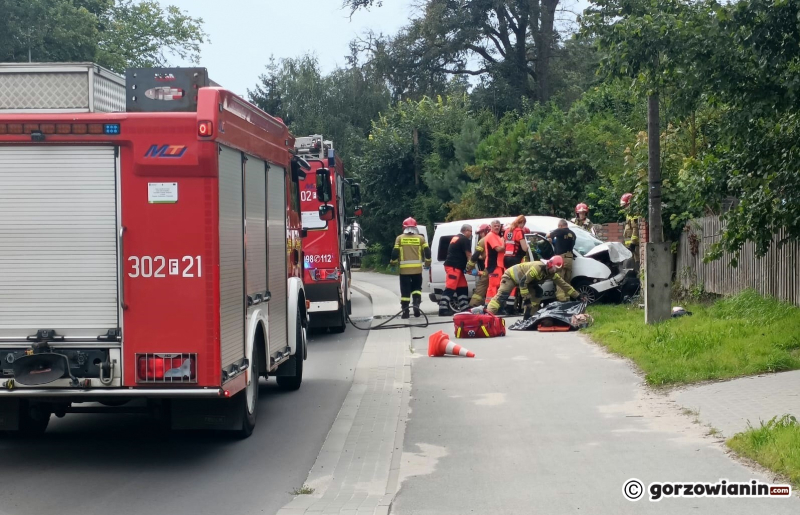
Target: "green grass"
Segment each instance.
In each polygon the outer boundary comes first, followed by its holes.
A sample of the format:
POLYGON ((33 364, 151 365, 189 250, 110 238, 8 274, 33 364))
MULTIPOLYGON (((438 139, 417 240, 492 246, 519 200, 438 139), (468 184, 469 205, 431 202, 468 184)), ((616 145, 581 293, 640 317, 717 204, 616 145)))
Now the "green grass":
POLYGON ((751 290, 707 305, 697 304, 684 305, 693 315, 669 320, 662 323, 648 326, 644 322, 643 310, 627 305, 600 305, 590 307, 589 312, 594 318, 595 324, 586 330, 593 340, 606 346, 611 351, 630 358, 644 371, 648 383, 656 386, 689 383, 713 379, 723 379, 755 374, 800 369, 800 308, 772 299, 764 298, 751 290))
POLYGON ((781 418, 774 418, 767 423, 763 423, 757 428, 751 428, 744 432, 737 434, 727 441, 728 446, 736 452, 757 462, 767 468, 788 478, 795 488, 800 488, 800 425, 795 417, 786 415, 781 418))
POLYGON ((315 489, 304 484, 302 487, 298 488, 295 489, 290 492, 290 494, 295 496, 302 495, 309 495, 314 493, 315 489))

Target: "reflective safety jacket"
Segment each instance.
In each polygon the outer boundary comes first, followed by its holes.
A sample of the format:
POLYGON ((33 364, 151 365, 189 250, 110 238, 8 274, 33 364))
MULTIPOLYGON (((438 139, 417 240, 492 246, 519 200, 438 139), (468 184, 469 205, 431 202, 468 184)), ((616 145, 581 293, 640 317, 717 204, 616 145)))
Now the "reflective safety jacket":
POLYGON ((570 222, 582 229, 594 234, 594 230, 593 229, 594 225, 588 217, 582 220, 576 217, 572 219, 571 218, 570 222))
POLYGON ((623 237, 625 241, 626 246, 639 245, 639 220, 636 216, 626 215, 626 220, 624 226, 623 237))
POLYGON ((529 297, 529 289, 535 285, 539 285, 548 280, 552 280, 556 286, 565 291, 570 297, 575 298, 579 296, 578 292, 570 285, 556 272, 549 272, 545 264, 540 261, 536 261, 518 264, 508 269, 503 275, 511 279, 519 286, 522 297, 529 297))
POLYGON ((471 271, 477 266, 478 270, 483 270, 485 267, 484 258, 485 260, 485 243, 486 237, 482 237, 477 243, 474 251, 470 259, 467 264, 467 271, 471 271))
POLYGON ((399 271, 400 275, 409 275, 422 274, 423 268, 423 264, 427 267, 431 267, 431 254, 430 249, 423 235, 410 233, 404 233, 397 237, 394 246, 390 263, 393 267, 399 265, 399 271))

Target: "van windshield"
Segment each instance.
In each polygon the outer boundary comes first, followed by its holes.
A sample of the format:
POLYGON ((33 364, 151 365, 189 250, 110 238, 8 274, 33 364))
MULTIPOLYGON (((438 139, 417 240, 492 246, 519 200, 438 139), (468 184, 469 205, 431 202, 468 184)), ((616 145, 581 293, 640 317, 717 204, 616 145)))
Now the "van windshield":
POLYGON ((593 236, 592 234, 585 230, 577 227, 569 227, 576 234, 576 241, 574 249, 576 251, 582 255, 584 255, 598 245, 602 244, 603 242, 593 236))

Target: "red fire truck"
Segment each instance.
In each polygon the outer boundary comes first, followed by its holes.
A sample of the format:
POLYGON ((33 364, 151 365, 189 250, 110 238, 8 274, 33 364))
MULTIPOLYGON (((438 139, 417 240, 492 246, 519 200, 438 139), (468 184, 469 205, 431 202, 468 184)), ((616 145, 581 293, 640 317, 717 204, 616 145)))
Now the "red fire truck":
POLYGON ((204 68, 128 70, 126 85, 127 112, 70 114, 42 111, 35 114, 0 114, 0 430, 44 432, 51 416, 75 412, 137 410, 128 401, 144 399, 159 419, 178 429, 225 429, 248 437, 256 422, 259 377, 275 376, 282 389, 299 389, 306 355, 307 304, 303 284, 299 184, 309 166, 294 153, 294 139, 283 123, 226 90, 210 85, 204 68))
POLYGON ((305 271, 304 280, 307 297, 310 302, 310 317, 311 327, 327 327, 336 332, 344 332, 346 327, 346 318, 351 309, 351 258, 359 256, 362 250, 353 246, 352 235, 355 222, 348 227, 345 194, 345 185, 350 186, 355 207, 354 214, 360 215, 360 186, 345 179, 343 163, 336 152, 331 141, 326 141, 320 134, 306 137, 298 137, 295 142, 297 154, 309 163, 311 170, 306 179, 300 183, 300 195, 303 229, 307 231, 303 244, 305 259, 305 271), (319 198, 318 193, 324 184, 330 198, 319 198))

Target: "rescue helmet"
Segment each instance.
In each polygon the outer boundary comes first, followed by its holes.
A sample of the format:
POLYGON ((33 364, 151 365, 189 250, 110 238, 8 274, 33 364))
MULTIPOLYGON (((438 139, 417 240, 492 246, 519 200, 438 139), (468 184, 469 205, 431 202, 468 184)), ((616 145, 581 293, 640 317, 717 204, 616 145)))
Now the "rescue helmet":
POLYGON ((479 233, 487 232, 488 233, 491 229, 490 225, 485 223, 481 225, 478 230, 479 233))
POLYGON ((627 207, 630 203, 631 200, 633 196, 632 193, 627 193, 623 194, 620 200, 620 206, 623 207, 627 207))
POLYGON ((588 206, 584 203, 580 203, 576 206, 575 211, 577 213, 587 213, 590 211, 589 210, 588 206))
POLYGON ((413 217, 409 217, 403 221, 403 228, 416 227, 417 227, 417 223, 416 221, 413 217))
POLYGON ((546 261, 547 270, 551 272, 556 271, 562 268, 564 263, 563 256, 557 255, 546 261))

